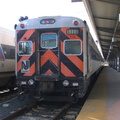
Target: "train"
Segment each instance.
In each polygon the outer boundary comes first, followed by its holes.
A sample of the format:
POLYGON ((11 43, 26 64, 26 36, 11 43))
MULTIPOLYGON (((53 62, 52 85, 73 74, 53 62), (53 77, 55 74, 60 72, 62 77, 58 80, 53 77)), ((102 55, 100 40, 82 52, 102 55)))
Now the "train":
POLYGON ((10 30, 0 27, 0 87, 1 91, 3 89, 8 89, 13 90, 16 85, 15 67, 15 41, 14 32, 10 30))
POLYGON ((17 84, 20 91, 24 91, 29 93, 33 96, 38 99, 42 98, 44 99, 48 97, 52 99, 58 98, 62 100, 79 99, 84 97, 88 88, 88 87, 91 82, 91 78, 94 74, 98 74, 102 67, 102 57, 89 31, 86 21, 81 20, 80 18, 65 16, 45 16, 41 17, 30 19, 22 17, 19 24, 15 25, 16 37, 16 72, 17 84))

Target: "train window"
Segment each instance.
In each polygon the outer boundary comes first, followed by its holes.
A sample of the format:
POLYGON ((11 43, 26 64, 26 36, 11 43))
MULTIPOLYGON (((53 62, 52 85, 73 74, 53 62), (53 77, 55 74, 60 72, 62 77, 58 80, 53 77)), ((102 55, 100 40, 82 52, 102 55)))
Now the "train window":
POLYGON ((15 59, 15 48, 13 49, 14 48, 10 49, 10 57, 11 59, 15 59))
POLYGON ((30 41, 23 41, 25 42, 21 41, 23 42, 19 42, 18 53, 20 56, 28 56, 32 54, 32 42, 30 41))
POLYGON ((5 58, 3 52, 1 45, 0 46, 0 60, 6 59, 5 58))
POLYGON ((82 52, 82 45, 80 40, 66 40, 64 41, 65 45, 64 52, 66 55, 80 55, 82 52))
POLYGON ((4 59, 15 59, 15 47, 13 46, 1 44, 3 51, 4 59))
POLYGON ((44 48, 49 48, 49 49, 57 47, 57 34, 55 33, 43 33, 41 36, 41 47, 44 48))

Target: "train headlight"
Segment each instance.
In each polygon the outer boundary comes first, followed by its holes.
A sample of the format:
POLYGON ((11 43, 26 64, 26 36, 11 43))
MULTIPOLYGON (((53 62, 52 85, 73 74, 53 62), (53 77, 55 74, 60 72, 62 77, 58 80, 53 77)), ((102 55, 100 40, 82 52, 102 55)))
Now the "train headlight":
POLYGON ((35 80, 32 79, 28 80, 28 84, 31 85, 35 84, 34 83, 34 81, 35 80))
POLYGON ((24 24, 20 24, 20 27, 23 28, 26 26, 24 24))
POLYGON ((63 82, 63 86, 65 86, 65 87, 69 85, 69 81, 68 80, 64 80, 63 82))
POLYGON ((78 20, 74 20, 73 23, 76 27, 79 23, 78 20))

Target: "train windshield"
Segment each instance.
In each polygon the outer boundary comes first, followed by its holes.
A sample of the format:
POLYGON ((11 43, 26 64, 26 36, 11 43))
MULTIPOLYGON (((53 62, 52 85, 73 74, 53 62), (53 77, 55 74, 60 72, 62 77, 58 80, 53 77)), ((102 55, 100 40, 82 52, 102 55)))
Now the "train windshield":
POLYGON ((24 42, 26 41, 22 42, 19 42, 19 48, 18 53, 20 56, 31 55, 32 53, 32 42, 30 41, 24 42))
POLYGON ((82 53, 82 49, 81 42, 80 40, 65 40, 65 46, 64 53, 67 55, 80 55, 82 53))
POLYGON ((41 47, 44 48, 50 48, 48 49, 52 48, 56 48, 57 46, 57 34, 55 33, 43 33, 41 36, 41 47))

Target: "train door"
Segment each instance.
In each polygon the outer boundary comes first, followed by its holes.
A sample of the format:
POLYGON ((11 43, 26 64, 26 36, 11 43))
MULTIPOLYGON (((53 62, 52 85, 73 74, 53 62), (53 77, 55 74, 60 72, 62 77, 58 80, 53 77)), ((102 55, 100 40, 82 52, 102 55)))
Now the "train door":
POLYGON ((90 55, 90 51, 89 46, 90 36, 87 30, 87 34, 86 38, 87 36, 86 43, 86 48, 87 60, 87 75, 89 72, 89 67, 90 55))
POLYGON ((46 75, 48 81, 51 77, 53 77, 52 79, 53 81, 55 77, 55 79, 58 78, 58 36, 57 31, 52 31, 51 33, 51 30, 49 31, 45 32, 47 31, 40 32, 40 36, 39 34, 40 40, 39 42, 40 46, 40 56, 39 54, 40 58, 40 75, 43 76, 41 75, 45 76, 42 78, 44 79, 46 75), (50 77, 47 77, 48 76, 50 77))
POLYGON ((0 44, 0 72, 4 72, 5 71, 4 68, 5 70, 4 64, 5 58, 2 47, 0 44))

